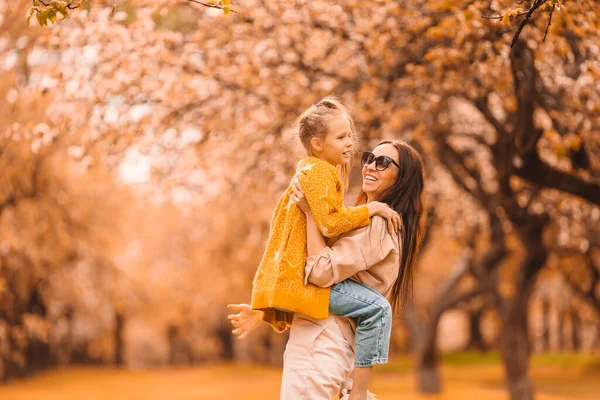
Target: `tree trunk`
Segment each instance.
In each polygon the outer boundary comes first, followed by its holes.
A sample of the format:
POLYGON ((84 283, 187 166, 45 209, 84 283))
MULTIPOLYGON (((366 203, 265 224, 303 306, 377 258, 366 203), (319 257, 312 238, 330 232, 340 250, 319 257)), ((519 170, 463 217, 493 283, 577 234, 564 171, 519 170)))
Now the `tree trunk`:
POLYGON ((8 381, 12 378, 17 377, 16 371, 16 367, 12 361, 10 357, 13 349, 12 332, 12 327, 7 320, 6 331, 5 329, 6 334, 7 348, 7 357, 2 359, 3 363, 3 381, 8 381))
POLYGON ((406 307, 403 313, 403 326, 408 332, 408 339, 406 345, 406 352, 417 352, 424 347, 424 325, 418 316, 413 303, 411 301, 406 307))
MULTIPOLYGON (((421 352, 419 359, 418 374, 419 391, 422 393, 434 394, 435 393, 440 393, 441 389, 441 383, 438 365, 438 358, 434 339, 433 344, 429 343, 427 344, 427 348, 421 352)), ((433 329, 437 328, 436 324, 433 329)))
POLYGON ((580 329, 581 321, 576 309, 571 309, 570 313, 571 319, 571 338, 572 340, 571 345, 572 351, 576 352, 580 350, 581 345, 580 334, 580 329))
POLYGON ((453 293, 463 277, 469 273, 472 260, 473 248, 472 245, 465 251, 464 257, 455 266, 448 279, 440 290, 440 294, 431 307, 429 314, 429 319, 423 324, 422 331, 423 337, 422 346, 419 353, 419 360, 417 373, 419 382, 419 389, 421 393, 439 393, 441 390, 441 382, 438 368, 437 341, 437 334, 439 322, 444 312, 463 302, 467 301, 480 295, 479 289, 469 291, 461 293, 453 293))
POLYGON ((440 393, 441 389, 441 382, 438 365, 439 363, 436 344, 437 340, 437 330, 441 313, 435 313, 425 325, 423 331, 424 337, 423 346, 419 354, 418 371, 417 369, 419 390, 422 393, 434 394, 432 393, 440 393))
POLYGON ((558 350, 561 351, 565 350, 567 346, 567 342, 565 338, 566 337, 565 332, 565 326, 566 312, 563 310, 559 310, 558 317, 557 335, 558 337, 558 350))
POLYGON ((510 397, 511 400, 533 400, 534 396, 534 387, 529 375, 529 345, 527 331, 527 308, 520 306, 513 309, 508 319, 504 321, 504 327, 500 339, 500 350, 504 363, 506 379, 510 397))
POLYGON ((170 325, 168 328, 167 332, 169 347, 169 364, 171 365, 175 365, 176 363, 176 341, 178 333, 178 329, 176 326, 170 325))
POLYGON ((124 362, 124 337, 125 319, 122 314, 117 313, 115 316, 115 324, 114 339, 115 347, 114 362, 116 366, 122 366, 124 362))
POLYGON ((29 340, 24 356, 25 356, 26 364, 25 368, 26 368, 28 374, 32 374, 50 368, 50 349, 47 343, 43 342, 37 338, 33 338, 29 340))
POLYGON ((521 224, 518 228, 519 235, 527 254, 520 267, 516 282, 514 298, 506 301, 502 309, 503 328, 500 339, 500 349, 504 364, 508 389, 511 400, 534 400, 534 386, 529 374, 530 347, 528 337, 528 306, 536 275, 546 262, 547 254, 541 242, 542 231, 548 220, 543 215, 536 219, 529 219, 529 224, 521 224))
POLYGON ((230 326, 223 324, 217 329, 216 334, 220 340, 222 345, 222 356, 223 360, 230 361, 234 359, 234 352, 233 335, 232 337, 230 326))
POLYGON ((481 333, 481 321, 484 309, 483 307, 469 314, 469 330, 470 332, 469 341, 466 347, 467 350, 473 349, 481 351, 487 351, 487 346, 485 342, 481 333))
MULTIPOLYGON (((26 369, 28 374, 33 373, 50 368, 50 349, 49 345, 39 338, 29 334, 29 338, 26 349, 24 353, 26 369)), ((34 287, 30 296, 29 301, 26 307, 26 313, 33 314, 42 318, 46 318, 46 308, 39 290, 39 283, 38 286, 34 287)))
POLYGON ((542 299, 542 352, 548 352, 550 349, 550 301, 545 295, 542 299))

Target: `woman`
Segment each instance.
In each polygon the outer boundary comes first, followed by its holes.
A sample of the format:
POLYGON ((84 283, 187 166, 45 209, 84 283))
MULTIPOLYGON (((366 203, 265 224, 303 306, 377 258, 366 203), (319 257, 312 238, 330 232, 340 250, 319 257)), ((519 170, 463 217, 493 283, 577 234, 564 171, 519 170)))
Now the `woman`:
MULTIPOLYGON (((373 217, 370 226, 357 229, 341 236, 331 247, 327 246, 315 224, 300 187, 296 187, 293 199, 307 216, 307 260, 305 270, 306 281, 322 287, 327 287, 350 277, 370 287, 389 299, 394 309, 399 309, 411 295, 414 265, 422 233, 424 210, 422 201, 423 183, 423 166, 420 155, 404 141, 386 141, 381 143, 371 152, 364 153, 361 160, 363 184, 357 204, 379 201, 387 204, 402 216, 402 228, 400 232, 389 233, 384 218, 373 217)), ((331 399, 340 389, 343 381, 348 378, 353 367, 355 342, 352 320, 331 315, 327 319, 319 320, 296 314, 292 322, 290 336, 285 352, 281 394, 281 399, 331 399)), ((243 339, 261 323, 261 311, 252 311, 248 305, 230 305, 229 308, 241 312, 228 316, 234 327, 233 333, 243 339)), ((369 376, 361 373, 361 378, 355 380, 354 387, 364 385, 369 376)), ((382 345, 389 345, 389 337, 381 337, 382 345)), ((349 400, 363 400, 351 394, 349 400)), ((385 307, 384 303, 375 306, 385 307)))

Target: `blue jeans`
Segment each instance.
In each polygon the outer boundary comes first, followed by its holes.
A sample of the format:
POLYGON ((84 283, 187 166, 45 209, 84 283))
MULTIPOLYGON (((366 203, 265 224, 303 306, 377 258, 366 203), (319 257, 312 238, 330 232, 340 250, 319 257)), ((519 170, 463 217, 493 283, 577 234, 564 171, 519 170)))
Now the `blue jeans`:
POLYGON ((388 300, 378 292, 371 288, 352 280, 348 279, 332 286, 329 307, 330 312, 340 316, 354 318, 357 324, 356 333, 356 346, 355 367, 365 367, 387 363, 388 359, 392 320, 392 310, 388 300))

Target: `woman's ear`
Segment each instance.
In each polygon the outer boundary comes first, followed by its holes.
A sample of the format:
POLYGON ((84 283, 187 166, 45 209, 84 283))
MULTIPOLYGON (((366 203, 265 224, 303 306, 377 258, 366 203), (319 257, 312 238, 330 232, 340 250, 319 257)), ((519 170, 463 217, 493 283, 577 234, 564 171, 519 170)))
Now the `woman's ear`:
POLYGON ((312 148, 317 152, 321 152, 323 149, 322 141, 317 137, 313 137, 310 142, 312 148))

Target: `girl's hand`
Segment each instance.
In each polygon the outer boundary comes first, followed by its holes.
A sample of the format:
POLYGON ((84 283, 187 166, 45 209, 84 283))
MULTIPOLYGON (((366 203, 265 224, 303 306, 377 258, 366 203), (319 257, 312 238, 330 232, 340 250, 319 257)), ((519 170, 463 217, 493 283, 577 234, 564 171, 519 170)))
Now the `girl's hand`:
POLYGON ((262 312, 258 310, 252 310, 251 306, 247 304, 227 304, 227 309, 240 312, 236 314, 230 314, 228 318, 235 329, 231 331, 234 335, 239 336, 239 339, 244 339, 252 332, 259 327, 262 322, 261 316, 262 312))
POLYGON ((298 179, 295 179, 292 184, 292 188, 293 192, 290 196, 290 198, 301 210, 305 214, 310 214, 310 207, 308 202, 304 194, 304 192, 298 179))
POLYGON ((375 201, 367 204, 367 207, 371 216, 376 215, 381 216, 387 220, 388 224, 388 231, 391 233, 399 231, 402 225, 402 221, 400 215, 385 203, 375 201))

